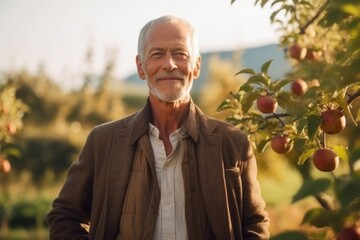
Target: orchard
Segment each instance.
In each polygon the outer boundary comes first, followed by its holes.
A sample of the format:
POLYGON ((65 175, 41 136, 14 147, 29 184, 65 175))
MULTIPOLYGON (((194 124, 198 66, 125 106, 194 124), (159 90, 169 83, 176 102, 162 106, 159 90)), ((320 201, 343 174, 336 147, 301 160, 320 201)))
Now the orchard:
MULTIPOLYGON (((271 23, 277 26, 280 33, 279 45, 284 48, 284 53, 292 65, 292 69, 284 79, 271 79, 268 73, 272 60, 263 63, 259 71, 252 69, 242 69, 236 75, 243 74, 248 80, 219 105, 218 111, 229 111, 227 121, 243 130, 248 136, 257 152, 262 153, 268 148, 278 154, 283 154, 295 165, 303 179, 303 184, 293 198, 293 203, 308 197, 315 197, 320 207, 311 209, 304 213, 303 224, 308 224, 317 228, 319 232, 328 229, 324 234, 318 234, 316 239, 359 239, 360 215, 360 138, 359 134, 360 110, 360 2, 356 0, 316 0, 312 1, 302 0, 256 0, 254 5, 270 5, 272 10, 271 23), (334 144, 331 139, 346 133, 346 144, 334 144)), ((278 233, 273 239, 315 239, 307 233, 299 230, 278 233)))
POLYGON ((0 87, 0 175, 7 174, 11 171, 11 165, 10 161, 6 159, 9 155, 17 154, 18 150, 11 144, 13 140, 14 136, 17 132, 22 126, 22 119, 26 111, 27 107, 23 103, 23 102, 16 98, 16 89, 12 86, 9 85, 0 87))

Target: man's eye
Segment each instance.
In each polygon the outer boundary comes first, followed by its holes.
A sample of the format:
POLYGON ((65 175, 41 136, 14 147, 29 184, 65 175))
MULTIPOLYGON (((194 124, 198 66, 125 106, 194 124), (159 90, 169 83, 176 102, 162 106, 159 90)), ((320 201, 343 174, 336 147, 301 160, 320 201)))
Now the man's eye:
POLYGON ((155 52, 150 55, 152 57, 158 57, 164 55, 160 52, 155 52))
POLYGON ((184 52, 175 52, 174 55, 176 58, 180 58, 185 59, 188 57, 188 56, 189 55, 184 52))

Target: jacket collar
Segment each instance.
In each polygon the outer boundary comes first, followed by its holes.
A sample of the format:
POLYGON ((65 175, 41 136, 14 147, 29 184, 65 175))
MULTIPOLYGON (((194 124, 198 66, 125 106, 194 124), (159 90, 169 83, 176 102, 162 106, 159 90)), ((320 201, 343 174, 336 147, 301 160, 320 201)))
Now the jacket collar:
MULTIPOLYGON (((134 118, 128 118, 128 122, 127 125, 132 128, 130 134, 130 145, 134 144, 142 135, 146 134, 149 130, 149 125, 151 110, 151 105, 148 99, 146 104, 141 110, 136 113, 134 118)), ((200 131, 200 119, 204 120, 209 117, 203 114, 201 110, 196 106, 192 99, 191 99, 189 111, 189 114, 183 125, 185 127, 186 131, 191 137, 195 142, 198 142, 200 131)), ((204 129, 211 132, 214 130, 215 126, 212 122, 206 121, 201 122, 206 123, 206 127, 204 129)))

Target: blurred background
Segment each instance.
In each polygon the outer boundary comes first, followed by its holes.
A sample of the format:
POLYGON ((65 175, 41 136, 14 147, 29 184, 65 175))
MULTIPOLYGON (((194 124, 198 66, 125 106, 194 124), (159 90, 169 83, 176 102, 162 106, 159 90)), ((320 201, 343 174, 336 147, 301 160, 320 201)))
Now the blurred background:
MULTIPOLYGON (((126 0, 122 1, 108 0, 59 0, 0 0, 0 66, 1 104, 0 121, 5 128, 1 130, 0 193, 0 239, 49 239, 45 217, 65 178, 66 172, 71 163, 75 161, 88 133, 95 125, 123 117, 139 109, 146 101, 147 92, 145 82, 136 77, 135 60, 138 34, 142 26, 150 20, 165 14, 177 15, 189 20, 197 30, 203 60, 201 76, 195 83, 192 95, 195 101, 206 113, 220 119, 225 119, 224 115, 216 112, 217 107, 232 91, 236 91, 245 80, 234 74, 244 67, 258 70, 265 61, 274 59, 270 73, 273 79, 281 79, 291 67, 283 50, 276 44, 279 40, 276 30, 270 24, 270 9, 254 6, 254 1, 237 1, 232 5, 227 0, 152 0, 126 0)), ((259 178, 272 221, 271 230, 273 234, 286 229, 298 228, 305 208, 312 206, 312 199, 291 205, 291 198, 301 183, 301 178, 286 158, 269 150, 258 156, 259 178)))

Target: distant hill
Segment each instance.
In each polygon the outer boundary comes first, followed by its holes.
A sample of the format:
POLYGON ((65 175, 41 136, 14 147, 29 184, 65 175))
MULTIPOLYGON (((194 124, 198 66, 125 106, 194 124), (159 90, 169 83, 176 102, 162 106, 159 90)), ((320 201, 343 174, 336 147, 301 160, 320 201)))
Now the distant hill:
MULTIPOLYGON (((251 48, 241 49, 230 51, 225 51, 211 52, 201 53, 202 59, 202 65, 201 74, 199 78, 194 83, 193 90, 197 91, 202 88, 205 82, 208 77, 208 66, 210 58, 215 55, 220 59, 226 61, 234 61, 239 66, 239 70, 246 68, 251 68, 256 71, 260 71, 261 65, 267 61, 273 59, 273 61, 269 69, 269 74, 273 80, 280 79, 284 77, 286 73, 290 70, 290 65, 288 61, 285 57, 284 50, 275 44, 270 44, 262 46, 251 48)), ((125 85, 129 87, 143 88, 145 90, 147 89, 146 82, 141 80, 136 73, 129 75, 125 80, 125 85)), ((234 71, 234 76, 236 73, 234 71)))

